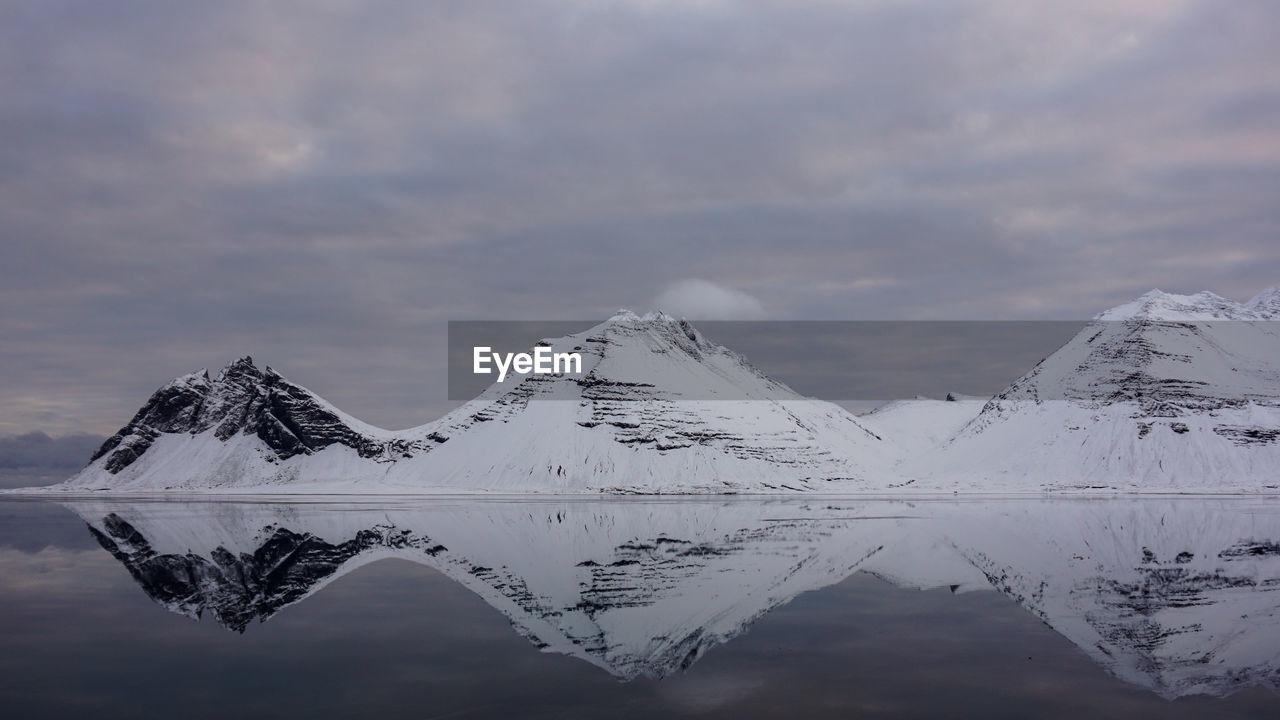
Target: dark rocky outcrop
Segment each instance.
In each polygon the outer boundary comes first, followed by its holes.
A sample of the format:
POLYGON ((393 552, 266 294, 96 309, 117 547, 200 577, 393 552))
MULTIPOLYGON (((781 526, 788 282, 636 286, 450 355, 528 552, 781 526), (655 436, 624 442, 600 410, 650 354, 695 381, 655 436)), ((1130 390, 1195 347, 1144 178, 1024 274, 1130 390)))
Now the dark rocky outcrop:
MULTIPOLYGON (((283 460, 297 455, 310 454, 336 443, 354 449, 362 458, 391 460, 426 448, 404 439, 380 439, 356 430, 323 400, 268 368, 260 369, 246 356, 224 368, 215 380, 205 371, 180 378, 157 390, 129 423, 101 446, 91 460, 107 457, 102 467, 114 475, 138 459, 162 434, 184 433, 194 435, 211 431, 217 439, 225 442, 239 434, 256 435, 276 459, 283 460)), ((444 441, 438 438, 431 438, 431 445, 444 441)))

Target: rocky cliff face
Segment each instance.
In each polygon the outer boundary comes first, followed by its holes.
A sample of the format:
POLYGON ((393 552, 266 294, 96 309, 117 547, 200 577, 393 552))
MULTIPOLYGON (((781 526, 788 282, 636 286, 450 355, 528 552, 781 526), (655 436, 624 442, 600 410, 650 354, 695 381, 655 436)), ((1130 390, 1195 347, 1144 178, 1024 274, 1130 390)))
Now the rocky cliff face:
POLYGON ((1256 491, 1280 488, 1280 323, 1271 308, 1276 294, 1273 289, 1242 305, 1208 293, 1180 297, 1154 291, 1134 302, 1102 313, 1071 341, 996 396, 936 456, 913 464, 911 471, 925 483, 950 489, 973 485, 1000 490, 1097 490, 1256 491))
POLYGON ((1155 291, 1130 304, 1101 313, 1077 337, 995 397, 989 408, 1006 402, 1065 400, 1091 408, 1124 403, 1135 405, 1137 414, 1149 417, 1168 417, 1251 404, 1280 406, 1280 362, 1275 354, 1280 348, 1280 317, 1264 309, 1273 290, 1241 305, 1209 293, 1178 297, 1155 291))
POLYGON ((142 457, 161 434, 185 434, 193 436, 207 432, 223 443, 238 435, 256 436, 269 459, 285 460, 298 455, 310 455, 333 444, 353 449, 359 457, 380 462, 389 462, 424 448, 423 441, 386 437, 384 433, 366 433, 352 426, 361 424, 346 417, 310 391, 285 379, 271 368, 259 369, 248 356, 230 364, 212 381, 206 371, 181 377, 159 389, 124 428, 107 440, 90 461, 103 460, 101 466, 107 473, 116 474, 142 457))

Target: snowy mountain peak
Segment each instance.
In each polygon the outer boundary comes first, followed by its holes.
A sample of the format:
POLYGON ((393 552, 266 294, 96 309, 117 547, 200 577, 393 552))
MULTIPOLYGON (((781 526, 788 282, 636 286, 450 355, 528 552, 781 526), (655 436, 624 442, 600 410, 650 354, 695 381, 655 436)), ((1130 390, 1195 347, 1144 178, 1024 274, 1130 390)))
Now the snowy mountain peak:
POLYGON ((655 310, 646 313, 642 319, 649 322, 673 323, 678 322, 676 318, 668 314, 661 310, 655 310))
POLYGON ((1280 320, 1280 289, 1272 286, 1267 288, 1245 303, 1245 307, 1259 319, 1272 320, 1280 320))
MULTIPOLYGON (((840 407, 804 397, 761 373, 737 353, 703 336, 689 323, 664 314, 620 314, 583 332, 544 342, 554 352, 580 352, 583 372, 563 375, 530 375, 488 388, 480 397, 430 426, 433 433, 449 440, 431 451, 430 466, 448 469, 451 487, 463 482, 515 491, 578 492, 587 489, 634 492, 718 492, 832 488, 827 482, 864 480, 883 452, 881 440, 840 407)), ((399 482, 402 472, 399 464, 387 474, 388 481, 399 482)))
POLYGON ((879 413, 866 424, 836 405, 806 398, 757 370, 740 355, 706 337, 687 321, 657 311, 641 316, 625 310, 587 330, 537 343, 557 355, 576 356, 573 369, 509 375, 443 418, 412 429, 390 431, 364 424, 247 356, 227 365, 213 380, 204 371, 180 377, 159 389, 127 425, 104 444, 84 471, 58 489, 203 490, 218 488, 272 492, 628 493, 841 492, 904 487, 922 491, 940 477, 965 489, 989 489, 1001 483, 1052 483, 1052 489, 1273 489, 1280 449, 1280 325, 1255 320, 1275 317, 1280 295, 1273 287, 1243 305, 1208 292, 1179 296, 1157 290, 1107 312, 976 412, 976 402, 952 395, 950 404, 919 400, 879 413), (894 420, 914 407, 943 420, 894 420), (913 437, 925 437, 938 452, 912 453, 913 437))
POLYGON ((806 398, 761 373, 737 353, 703 336, 689 323, 666 314, 622 312, 583 332, 538 342, 556 353, 577 354, 581 362, 570 372, 513 374, 439 420, 402 431, 388 431, 365 424, 247 356, 227 365, 212 381, 204 374, 185 376, 162 387, 121 431, 107 441, 85 470, 65 484, 67 489, 198 490, 217 488, 346 488, 350 491, 552 492, 762 492, 825 488, 866 483, 884 465, 882 440, 839 406, 806 398))
POLYGON ((1143 320, 1177 322, 1224 320, 1248 320, 1259 319, 1250 308, 1210 292, 1204 291, 1189 295, 1166 293, 1158 289, 1153 289, 1135 300, 1107 310, 1095 316, 1095 320, 1108 321, 1143 320))
POLYGON ((1234 320, 1247 321, 1280 319, 1280 289, 1269 287, 1245 303, 1238 303, 1208 291, 1204 291, 1189 295, 1166 293, 1157 289, 1151 290, 1133 301, 1114 307, 1095 316, 1094 320, 1107 321, 1144 320, 1162 322, 1188 322, 1234 320))
POLYGON ((209 440, 230 447, 237 438, 257 437, 252 453, 270 464, 301 455, 311 455, 333 444, 347 446, 363 458, 379 458, 390 450, 377 430, 343 414, 305 388, 291 382, 270 368, 259 369, 248 355, 227 365, 213 381, 204 371, 183 376, 158 389, 125 427, 104 443, 91 460, 89 471, 97 467, 113 476, 131 467, 158 443, 169 446, 184 435, 192 444, 187 462, 194 462, 198 446, 207 448, 209 440))
POLYGON ((176 378, 163 387, 186 386, 196 386, 209 383, 210 377, 207 368, 203 368, 199 370, 176 378))
POLYGON ((950 441, 942 457, 926 461, 952 469, 965 468, 959 475, 979 476, 986 485, 993 476, 1050 489, 1165 489, 1213 491, 1225 488, 1275 488, 1275 469, 1280 459, 1280 332, 1259 308, 1275 296, 1265 292, 1251 308, 1207 292, 1180 296, 1156 290, 1098 316, 1065 345, 990 400, 978 416, 950 441))
POLYGON ((220 372, 218 376, 217 382, 224 382, 230 377, 260 377, 261 373, 256 366, 251 356, 246 355, 227 364, 220 372))
POLYGON ((670 324, 678 322, 676 318, 660 310, 649 311, 641 315, 624 308, 617 311, 605 324, 670 324))

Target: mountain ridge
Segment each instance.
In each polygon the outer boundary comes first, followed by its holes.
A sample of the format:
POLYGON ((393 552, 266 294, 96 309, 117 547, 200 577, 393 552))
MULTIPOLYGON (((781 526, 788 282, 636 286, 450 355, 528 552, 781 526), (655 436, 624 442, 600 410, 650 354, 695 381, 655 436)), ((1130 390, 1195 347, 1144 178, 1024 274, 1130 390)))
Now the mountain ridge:
POLYGON ((1269 307, 1280 293, 1271 287, 1243 305, 1206 292, 1185 296, 1152 291, 1135 301, 1099 314, 1074 338, 996 395, 930 459, 915 463, 910 471, 922 484, 945 490, 974 485, 1008 491, 1026 490, 1224 492, 1280 490, 1280 325, 1269 307))
POLYGON ((211 378, 207 370, 182 376, 161 387, 122 429, 105 442, 84 470, 55 490, 398 493, 586 493, 993 492, 1090 491, 1269 492, 1280 490, 1280 368, 1280 291, 1273 287, 1240 304, 1208 292, 1179 296, 1156 290, 1097 315, 1077 336, 986 402, 950 396, 958 402, 902 401, 860 419, 833 404, 806 398, 762 373, 739 354, 708 339, 690 323, 658 311, 641 316, 624 309, 588 330, 537 343, 555 351, 581 354, 582 372, 515 375, 434 422, 395 432, 364 423, 246 355, 211 378))
POLYGON ((661 313, 637 314, 623 311, 587 331, 540 342, 558 352, 579 352, 584 360, 581 374, 520 375, 498 384, 439 420, 398 432, 363 424, 270 368, 260 369, 248 357, 232 362, 214 379, 205 371, 182 376, 159 389, 127 425, 106 442, 84 471, 63 485, 64 489, 193 490, 342 490, 464 492, 783 492, 857 483, 878 461, 879 437, 838 406, 803 397, 757 370, 742 356, 706 338, 689 323, 661 313))
POLYGON ((1170 321, 1259 320, 1280 320, 1280 290, 1273 286, 1267 288, 1246 302, 1238 303, 1208 291, 1203 291, 1189 295, 1170 294, 1154 288, 1133 301, 1114 307, 1095 315, 1094 320, 1117 321, 1140 319, 1170 321))

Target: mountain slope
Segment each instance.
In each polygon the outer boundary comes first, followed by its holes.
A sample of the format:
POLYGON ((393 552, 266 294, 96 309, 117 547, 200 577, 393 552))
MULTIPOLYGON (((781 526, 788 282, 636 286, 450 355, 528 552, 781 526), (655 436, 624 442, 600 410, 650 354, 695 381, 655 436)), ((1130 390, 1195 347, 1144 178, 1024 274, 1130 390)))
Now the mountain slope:
POLYGON ((334 444, 354 450, 362 458, 387 459, 410 448, 404 442, 396 443, 393 435, 355 420, 300 386, 290 382, 271 369, 259 370, 247 356, 225 367, 216 379, 211 380, 207 371, 184 376, 159 389, 127 425, 105 442, 90 461, 103 460, 102 468, 116 474, 143 456, 162 434, 201 434, 210 431, 217 440, 226 442, 238 434, 253 435, 262 443, 266 454, 278 461, 314 453, 334 444))
POLYGON ((260 370, 247 358, 233 363, 212 379, 205 372, 179 378, 157 391, 131 422, 105 444, 85 470, 53 491, 190 491, 274 493, 531 493, 1044 492, 1276 492, 1280 485, 1280 294, 1274 287, 1242 305, 1209 293, 1174 295, 1155 291, 1098 315, 1077 336, 989 401, 901 401, 858 419, 834 404, 808 399, 763 375, 737 354, 705 338, 692 325, 659 313, 641 317, 625 311, 585 332, 539 343, 554 352, 581 353, 582 373, 513 376, 438 421, 395 433, 360 422, 270 369, 260 370))
POLYGON ((645 493, 835 491, 866 488, 888 463, 889 446, 839 406, 802 397, 761 374, 738 355, 704 337, 689 324, 659 313, 641 317, 625 311, 586 332, 540 343, 555 352, 580 352, 584 361, 581 375, 526 375, 509 378, 436 422, 400 432, 382 431, 345 415, 314 394, 267 369, 259 371, 247 357, 227 367, 213 380, 204 372, 177 379, 157 392, 127 426, 109 440, 83 472, 60 487, 69 490, 214 490, 244 492, 641 492, 645 493))
POLYGON ((1246 304, 1237 304, 1207 292, 1183 297, 1152 291, 1138 300, 1100 314, 1071 341, 986 403, 981 412, 933 456, 904 464, 903 471, 917 479, 917 487, 943 489, 980 488, 1002 491, 1074 490, 1265 491, 1280 488, 1280 329, 1274 309, 1277 292, 1273 288, 1246 304))

